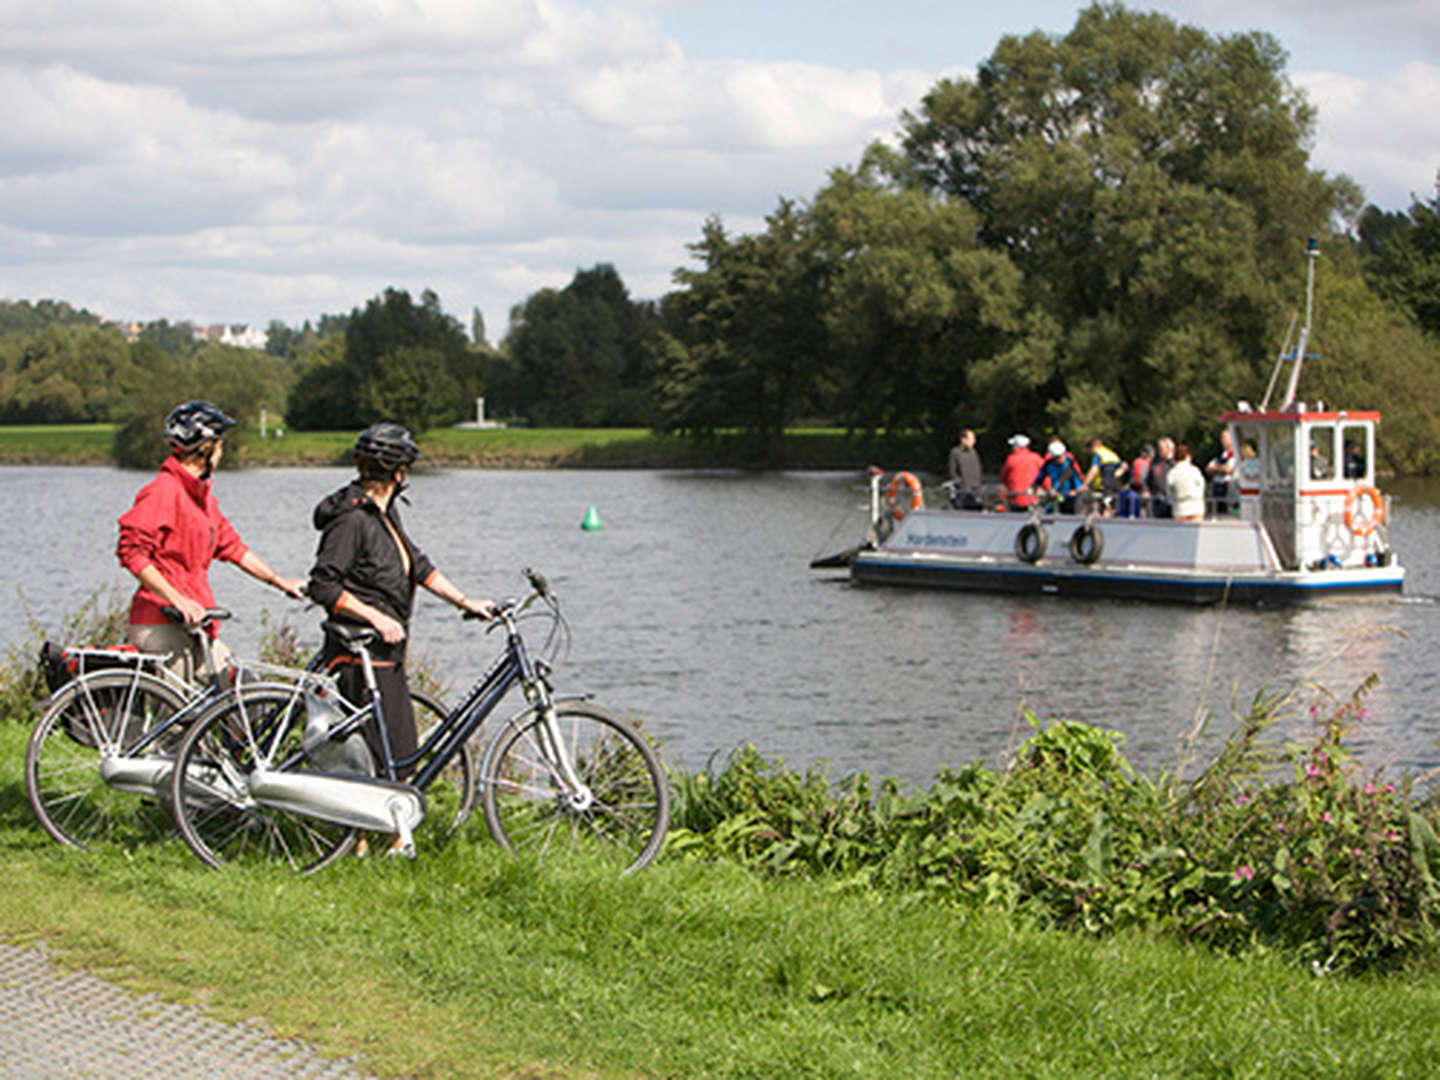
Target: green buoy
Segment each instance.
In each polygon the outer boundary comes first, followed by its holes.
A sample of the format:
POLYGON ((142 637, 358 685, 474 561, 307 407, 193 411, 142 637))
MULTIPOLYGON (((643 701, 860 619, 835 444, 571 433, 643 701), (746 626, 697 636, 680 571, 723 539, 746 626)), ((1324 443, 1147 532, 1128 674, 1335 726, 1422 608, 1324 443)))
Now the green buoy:
POLYGON ((582 531, 599 531, 604 527, 600 517, 593 503, 588 509, 586 514, 581 524, 582 531))

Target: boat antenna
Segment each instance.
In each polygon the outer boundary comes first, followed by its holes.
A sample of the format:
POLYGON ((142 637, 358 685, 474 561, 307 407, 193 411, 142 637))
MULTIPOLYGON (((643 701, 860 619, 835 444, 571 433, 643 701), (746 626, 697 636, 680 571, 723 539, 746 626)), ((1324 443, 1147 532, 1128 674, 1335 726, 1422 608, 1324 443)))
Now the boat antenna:
POLYGON ((1307 240, 1306 255, 1308 259, 1305 320, 1301 330, 1287 387, 1283 400, 1282 408, 1289 409, 1295 404, 1300 373, 1306 354, 1306 349, 1311 328, 1313 307, 1313 291, 1315 262, 1319 255, 1318 240, 1312 237, 1307 240))
POLYGON ((1291 315, 1290 322, 1268 384, 1266 392, 1260 406, 1260 412, 1267 411, 1269 403, 1281 370, 1288 355, 1288 351, 1295 329, 1298 318, 1298 311, 1291 315))

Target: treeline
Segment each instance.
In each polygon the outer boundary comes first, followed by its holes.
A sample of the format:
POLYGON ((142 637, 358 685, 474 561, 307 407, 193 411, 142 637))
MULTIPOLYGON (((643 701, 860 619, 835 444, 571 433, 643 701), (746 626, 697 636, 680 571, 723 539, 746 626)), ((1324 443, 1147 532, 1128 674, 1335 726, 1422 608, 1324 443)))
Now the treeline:
MULTIPOLYGON (((1095 434, 1126 452, 1162 434, 1204 445, 1214 440, 1214 416, 1243 399, 1259 404, 1303 303, 1305 242, 1321 239, 1314 335, 1301 386, 1302 399, 1383 411, 1381 462, 1398 473, 1440 472, 1440 191, 1400 213, 1367 206, 1354 181, 1309 168, 1315 111, 1285 75, 1286 53, 1265 33, 1215 36, 1162 16, 1098 4, 1082 11, 1068 35, 1006 36, 972 78, 941 79, 901 120, 895 141, 869 146, 857 166, 838 168, 809 200, 782 198, 759 233, 732 234, 718 217, 706 222, 673 291, 656 301, 634 301, 612 265, 579 270, 566 288, 541 290, 513 309, 503 341, 491 348, 477 312, 469 335, 428 290, 416 301, 394 288, 351 312, 294 329, 272 322, 264 362, 251 361, 267 407, 297 429, 351 427, 385 415, 421 430, 465 418, 483 393, 489 414, 547 426, 646 426, 703 440, 736 430, 750 438, 756 463, 783 464, 783 430, 813 420, 866 436, 899 431, 924 433, 938 464, 960 425, 977 428, 987 460, 996 461, 1010 432, 1056 433, 1076 444, 1095 434)), ((93 316, 50 301, 0 307, 0 420, 124 419, 128 385, 150 381, 157 346, 177 377, 221 398, 208 373, 226 355, 175 342, 175 328, 155 323, 129 348, 93 316)))

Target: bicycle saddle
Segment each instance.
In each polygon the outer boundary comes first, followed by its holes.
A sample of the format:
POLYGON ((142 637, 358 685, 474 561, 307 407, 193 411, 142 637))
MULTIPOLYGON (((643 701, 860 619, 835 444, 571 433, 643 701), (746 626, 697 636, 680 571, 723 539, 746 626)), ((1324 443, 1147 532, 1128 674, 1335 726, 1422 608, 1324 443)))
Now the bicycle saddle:
POLYGON ((322 630, 348 649, 352 650, 369 645, 381 639, 379 632, 373 627, 334 620, 326 620, 322 625, 322 630))

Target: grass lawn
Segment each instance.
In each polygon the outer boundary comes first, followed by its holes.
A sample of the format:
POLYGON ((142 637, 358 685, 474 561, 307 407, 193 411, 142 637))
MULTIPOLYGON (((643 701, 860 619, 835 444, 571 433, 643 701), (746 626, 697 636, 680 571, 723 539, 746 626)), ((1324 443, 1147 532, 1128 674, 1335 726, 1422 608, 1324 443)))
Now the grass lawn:
MULTIPOLYGON (((452 467, 517 468, 745 468, 757 465, 753 446, 732 432, 705 441, 657 434, 642 428, 544 429, 518 428, 484 429, 443 428, 426 432, 420 439, 422 463, 452 467)), ((110 464, 114 424, 0 426, 0 464, 110 464)), ((922 463, 930 457, 917 437, 905 436, 875 440, 848 437, 841 429, 795 429, 785 435, 784 460, 788 468, 862 468, 873 461, 922 463)), ((230 461, 240 465, 347 465, 356 431, 310 432, 285 431, 284 436, 261 439, 257 430, 249 429, 234 444, 230 461)))
POLYGON ((59 849, 33 822, 23 785, 24 727, 0 723, 0 845, 7 884, 0 896, 0 931, 12 944, 45 939, 67 962, 233 1019, 263 1016, 276 1034, 302 1037, 335 1054, 356 1054, 381 1075, 421 1077, 1061 1077, 1393 1077, 1434 1075, 1440 1044, 1440 979, 1426 973, 1360 981, 1317 976, 1274 957, 1231 958, 1130 934, 1103 939, 1027 929, 998 913, 983 916, 848 893, 810 881, 763 881, 728 864, 665 860, 632 878, 617 880, 593 868, 529 865, 499 854, 477 819, 449 843, 431 842, 418 860, 354 859, 307 879, 269 868, 217 871, 203 868, 177 839, 83 852, 59 849))

